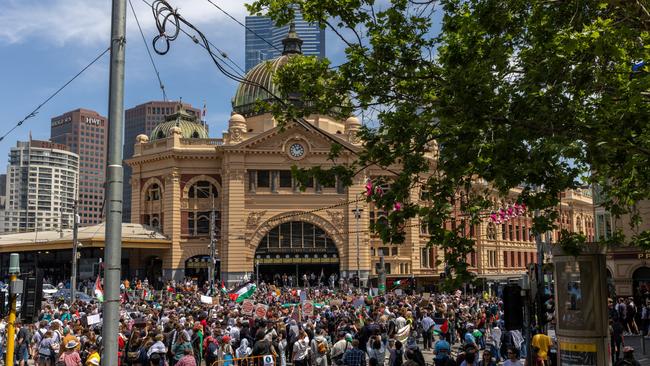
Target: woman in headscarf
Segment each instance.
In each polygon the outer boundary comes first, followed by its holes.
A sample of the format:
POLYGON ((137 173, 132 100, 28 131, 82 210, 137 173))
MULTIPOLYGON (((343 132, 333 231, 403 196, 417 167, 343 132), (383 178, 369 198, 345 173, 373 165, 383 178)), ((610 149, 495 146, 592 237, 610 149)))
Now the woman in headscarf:
POLYGON ((251 347, 249 347, 249 345, 248 341, 245 337, 243 340, 242 338, 240 345, 236 350, 235 356, 239 359, 245 358, 251 355, 252 351, 251 347))

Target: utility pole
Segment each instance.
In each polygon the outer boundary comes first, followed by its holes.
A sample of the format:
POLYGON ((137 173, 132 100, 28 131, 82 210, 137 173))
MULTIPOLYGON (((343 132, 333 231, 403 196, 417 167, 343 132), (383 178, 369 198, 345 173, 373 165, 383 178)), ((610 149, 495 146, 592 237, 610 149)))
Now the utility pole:
POLYGON ((108 114, 109 132, 108 137, 106 209, 104 290, 103 317, 103 344, 102 365, 107 366, 118 366, 118 346, 117 346, 120 306, 120 292, 119 288, 121 272, 121 238, 122 204, 123 186, 122 145, 124 109, 124 78, 126 35, 126 0, 112 0, 111 29, 111 41, 109 87, 109 103, 108 114))
POLYGON ((78 202, 79 201, 75 200, 73 208, 73 233, 72 262, 71 285, 71 304, 75 302, 76 296, 77 279, 78 245, 78 226, 79 222, 78 207, 78 202))
POLYGON ((359 224, 361 213, 364 211, 358 207, 358 199, 355 203, 355 208, 353 211, 355 215, 356 223, 356 262, 357 272, 358 288, 361 288, 360 265, 360 239, 359 224))
MULTIPOLYGON (((538 279, 537 282, 537 299, 533 299, 536 303, 538 309, 537 313, 538 321, 538 325, 543 333, 546 334, 546 326, 542 320, 544 316, 543 305, 545 305, 540 302, 543 297, 545 289, 544 274, 543 268, 544 260, 544 244, 542 240, 542 233, 537 233, 535 237, 536 244, 537 250, 537 271, 536 275, 538 279), (539 301, 535 300, 539 299, 539 301)), ((539 210, 535 210, 534 216, 539 218, 540 212, 539 210)))

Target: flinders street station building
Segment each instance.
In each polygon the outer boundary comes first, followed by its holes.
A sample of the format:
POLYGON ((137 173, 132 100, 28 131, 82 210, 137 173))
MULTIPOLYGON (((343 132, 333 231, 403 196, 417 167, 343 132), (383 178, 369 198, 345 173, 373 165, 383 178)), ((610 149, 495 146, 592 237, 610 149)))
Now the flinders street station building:
MULTIPOLYGON (((337 164, 351 163, 356 157, 350 152, 364 148, 357 134, 362 124, 354 115, 342 121, 325 115, 314 115, 307 118, 308 126, 293 122, 280 126, 270 113, 259 111, 255 102, 272 98, 265 90, 275 91, 272 74, 300 51, 301 41, 291 32, 285 41, 285 51, 282 56, 254 67, 245 76, 251 83, 241 83, 234 94, 228 128, 221 138, 209 138, 205 125, 181 105, 148 135, 139 135, 134 143, 134 154, 124 158, 133 173, 123 189, 131 189, 131 223, 123 224, 122 276, 155 280, 191 277, 207 281, 213 249, 215 277, 231 284, 254 275, 268 279, 274 276, 332 275, 345 279, 360 274, 363 281, 376 279, 380 258, 383 253, 388 282, 413 277, 419 285, 435 283, 444 271, 445 264, 436 264, 442 255, 435 247, 427 247, 428 235, 415 221, 407 226, 406 241, 398 245, 383 243, 368 230, 370 223, 384 215, 363 199, 365 181, 383 173, 370 167, 356 176, 348 188, 339 183, 327 185, 311 180, 303 191, 292 176, 291 167, 334 166, 328 157, 333 139, 345 147, 337 164)), ((466 259, 472 271, 489 283, 516 277, 537 258, 535 241, 530 232, 532 217, 527 213, 502 224, 485 221, 467 232, 477 240, 476 252, 466 259)), ((9 252, 21 252, 21 268, 40 267, 50 276, 69 272, 72 241, 71 229, 58 231, 0 235, 0 268, 5 268, 9 252)), ((562 202, 562 226, 594 238, 593 209, 590 190, 566 192, 562 202)), ((90 278, 100 269, 99 258, 103 257, 104 224, 82 228, 79 233, 80 276, 90 278)), ((514 191, 512 197, 495 197, 495 205, 505 207, 513 203, 517 195, 514 191)))

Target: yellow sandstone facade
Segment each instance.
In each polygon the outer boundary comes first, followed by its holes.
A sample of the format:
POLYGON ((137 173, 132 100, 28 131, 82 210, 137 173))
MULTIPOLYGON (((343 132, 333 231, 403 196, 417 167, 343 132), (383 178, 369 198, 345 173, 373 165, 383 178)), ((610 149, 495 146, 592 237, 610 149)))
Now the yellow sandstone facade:
MULTIPOLYGON (((132 169, 131 181, 124 187, 132 190, 131 221, 161 231, 171 242, 171 249, 157 253, 162 260, 162 277, 179 279, 187 275, 206 279, 213 235, 217 272, 216 277, 232 284, 257 272, 263 278, 313 273, 317 276, 335 274, 341 278, 352 278, 358 272, 363 280, 374 277, 382 252, 385 258, 388 278, 415 276, 421 284, 433 282, 444 271, 445 263, 437 263, 442 257, 435 247, 427 247, 428 235, 415 219, 407 226, 406 242, 398 245, 385 244, 368 232, 369 224, 383 215, 362 199, 366 180, 382 174, 378 169, 369 168, 355 176, 351 187, 345 187, 339 182, 329 187, 313 181, 302 191, 291 175, 291 167, 307 168, 315 166, 330 167, 335 164, 328 158, 333 141, 345 147, 336 164, 350 164, 355 158, 354 152, 362 148, 358 134, 361 124, 355 116, 343 121, 320 115, 311 116, 302 122, 293 122, 280 126, 270 113, 261 112, 255 103, 260 100, 274 102, 270 92, 277 93, 271 74, 300 52, 301 42, 290 29, 283 55, 250 70, 236 92, 227 132, 220 138, 208 138, 204 127, 179 105, 178 110, 148 136, 140 135, 135 142, 134 153, 126 162, 132 169), (358 206, 361 210, 357 221, 353 210, 358 206)), ((477 238, 477 252, 466 259, 478 276, 497 280, 518 275, 536 258, 536 241, 528 234, 531 218, 528 214, 503 225, 484 223, 468 230, 467 235, 477 238)), ((565 200, 567 224, 593 235, 593 211, 589 197, 572 193, 575 197, 565 200)), ((495 200, 495 207, 505 207, 516 199, 514 191, 511 198, 495 200)), ((436 166, 432 154, 432 170, 436 166)), ((449 226, 463 224, 459 220, 449 226)))

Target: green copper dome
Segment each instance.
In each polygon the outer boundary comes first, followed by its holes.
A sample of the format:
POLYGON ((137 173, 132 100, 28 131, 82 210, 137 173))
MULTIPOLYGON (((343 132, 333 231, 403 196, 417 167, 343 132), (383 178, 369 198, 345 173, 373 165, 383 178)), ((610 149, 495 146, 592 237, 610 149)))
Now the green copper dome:
POLYGON ((164 122, 156 126, 152 131, 150 135, 150 141, 167 138, 172 136, 172 128, 176 127, 180 128, 182 138, 209 138, 206 128, 195 115, 189 113, 179 104, 176 109, 176 113, 173 114, 166 117, 164 122))
POLYGON ((274 99, 268 91, 274 95, 279 96, 279 92, 273 82, 273 77, 276 71, 286 64, 291 56, 302 54, 301 47, 303 41, 299 38, 295 29, 295 24, 291 23, 287 37, 282 41, 284 46, 283 52, 281 56, 261 63, 252 68, 243 78, 248 81, 240 83, 232 102, 233 110, 237 113, 247 116, 257 114, 255 110, 255 104, 258 100, 265 101, 273 101, 274 99))

